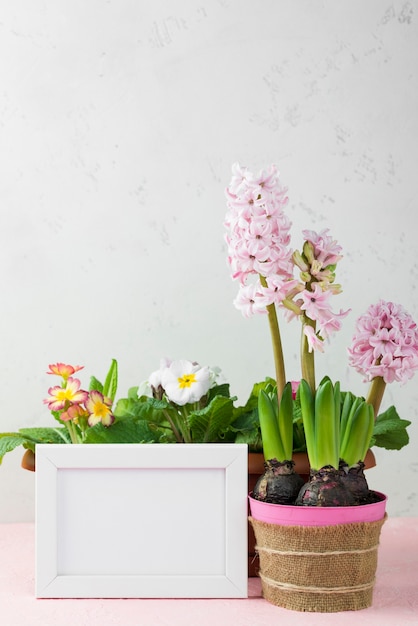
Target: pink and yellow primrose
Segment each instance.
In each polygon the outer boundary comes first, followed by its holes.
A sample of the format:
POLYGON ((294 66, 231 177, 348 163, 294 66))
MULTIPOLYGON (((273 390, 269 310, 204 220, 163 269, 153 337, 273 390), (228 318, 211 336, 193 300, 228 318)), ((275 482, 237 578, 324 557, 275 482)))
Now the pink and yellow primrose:
POLYGON ((110 426, 114 421, 114 416, 112 412, 112 401, 110 398, 106 397, 99 391, 92 390, 85 404, 88 414, 89 414, 88 421, 89 426, 94 426, 100 422, 105 426, 110 426))
POLYGON ((54 417, 66 427, 72 443, 81 443, 85 442, 89 428, 100 423, 106 427, 112 425, 115 419, 112 411, 112 407, 117 387, 117 362, 113 360, 104 385, 100 383, 93 376, 89 392, 82 389, 80 380, 71 376, 77 371, 82 370, 84 366, 74 366, 62 363, 50 364, 48 373, 62 377, 61 384, 49 388, 48 397, 44 400, 54 417))
POLYGON ((51 411, 60 411, 68 408, 69 404, 80 404, 86 401, 88 397, 88 392, 80 389, 81 383, 79 379, 69 377, 65 382, 65 386, 55 386, 48 389, 49 397, 43 401, 51 411))
POLYGON ((80 370, 84 368, 84 366, 75 366, 69 365, 62 363, 58 363, 54 364, 49 364, 49 371, 46 372, 49 374, 61 376, 64 380, 66 380, 75 373, 80 370))

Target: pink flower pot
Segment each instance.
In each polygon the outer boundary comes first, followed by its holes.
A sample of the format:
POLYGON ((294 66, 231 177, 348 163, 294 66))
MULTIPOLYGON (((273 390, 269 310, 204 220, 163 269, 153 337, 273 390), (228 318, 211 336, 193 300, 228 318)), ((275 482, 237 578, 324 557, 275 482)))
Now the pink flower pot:
POLYGON ((386 518, 385 509, 387 499, 385 495, 375 492, 382 500, 366 505, 335 507, 319 507, 278 505, 260 502, 249 496, 249 504, 251 512, 250 522, 254 530, 260 567, 258 574, 261 579, 263 597, 274 605, 297 611, 332 612, 359 610, 371 606, 377 563, 377 553, 381 528, 386 518))
POLYGON ((267 503, 256 500, 249 496, 251 516, 256 520, 272 524, 291 526, 322 526, 352 523, 377 521, 383 519, 385 513, 387 498, 384 494, 376 492, 381 498, 380 501, 370 504, 355 506, 329 507, 317 507, 286 505, 279 505, 267 503))

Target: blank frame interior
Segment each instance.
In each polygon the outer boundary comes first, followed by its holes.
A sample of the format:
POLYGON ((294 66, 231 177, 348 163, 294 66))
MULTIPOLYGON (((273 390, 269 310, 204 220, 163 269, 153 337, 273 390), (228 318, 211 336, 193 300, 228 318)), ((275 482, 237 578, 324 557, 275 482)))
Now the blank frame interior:
POLYGON ((247 446, 234 444, 126 444, 84 445, 39 445, 36 450, 36 532, 37 536, 36 597, 247 597, 247 446))

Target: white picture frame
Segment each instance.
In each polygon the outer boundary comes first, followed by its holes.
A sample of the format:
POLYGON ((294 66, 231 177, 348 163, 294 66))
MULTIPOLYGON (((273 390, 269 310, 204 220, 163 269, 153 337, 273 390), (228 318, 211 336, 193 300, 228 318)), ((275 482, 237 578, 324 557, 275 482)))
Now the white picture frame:
POLYGON ((242 444, 46 444, 36 446, 36 552, 35 585, 37 598, 242 598, 248 594, 247 550, 247 446, 242 444))

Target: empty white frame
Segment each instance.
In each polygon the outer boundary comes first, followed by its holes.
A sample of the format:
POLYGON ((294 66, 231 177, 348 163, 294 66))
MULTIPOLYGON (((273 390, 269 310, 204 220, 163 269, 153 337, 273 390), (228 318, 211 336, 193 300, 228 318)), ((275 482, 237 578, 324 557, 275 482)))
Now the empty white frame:
POLYGON ((36 597, 41 598, 182 598, 219 598, 247 597, 247 446, 236 444, 109 444, 56 445, 49 444, 36 446, 36 597))

